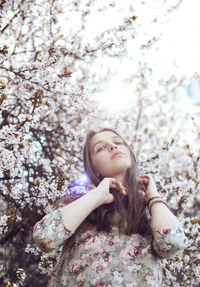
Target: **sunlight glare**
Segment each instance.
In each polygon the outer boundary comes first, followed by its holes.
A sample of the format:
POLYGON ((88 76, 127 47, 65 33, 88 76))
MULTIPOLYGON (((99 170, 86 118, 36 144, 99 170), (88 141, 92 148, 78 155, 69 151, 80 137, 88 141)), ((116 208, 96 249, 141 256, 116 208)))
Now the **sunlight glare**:
POLYGON ((94 100, 98 100, 100 107, 105 108, 105 110, 112 113, 113 112, 117 112, 125 110, 130 102, 131 100, 133 103, 134 96, 132 91, 124 86, 122 82, 118 81, 112 81, 109 87, 105 90, 100 90, 96 92, 93 96, 94 100))

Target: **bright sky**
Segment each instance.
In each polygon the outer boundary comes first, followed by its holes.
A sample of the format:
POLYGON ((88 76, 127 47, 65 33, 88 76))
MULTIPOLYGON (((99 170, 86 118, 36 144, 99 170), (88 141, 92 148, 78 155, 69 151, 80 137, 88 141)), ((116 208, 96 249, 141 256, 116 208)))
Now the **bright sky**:
MULTIPOLYGON (((134 93, 137 85, 137 81, 128 84, 127 78, 132 77, 138 73, 139 62, 146 63, 151 68, 153 72, 148 82, 152 84, 148 88, 147 93, 154 93, 156 90, 162 92, 163 87, 158 84, 160 79, 168 80, 172 74, 179 80, 184 76, 189 80, 195 73, 200 74, 200 19, 199 15, 200 7, 200 0, 183 0, 181 5, 171 13, 166 12, 168 8, 172 8, 179 0, 169 0, 165 1, 157 0, 145 1, 137 0, 107 0, 95 1, 89 8, 85 5, 89 0, 82 0, 79 6, 79 10, 90 11, 85 26, 83 44, 95 43, 95 37, 102 32, 115 27, 122 23, 123 19, 134 15, 138 17, 134 23, 135 30, 131 31, 126 43, 127 55, 122 61, 118 58, 105 57, 100 53, 90 69, 93 73, 105 76, 109 68, 112 75, 110 79, 106 81, 102 87, 98 86, 94 97, 108 110, 121 110, 126 108, 128 104, 134 97, 134 93), (141 47, 154 37, 158 37, 159 41, 153 44, 150 49, 142 50, 141 47)), ((66 0, 66 9, 63 10, 63 18, 59 18, 62 31, 60 32, 66 36, 77 32, 82 24, 81 17, 82 12, 74 10, 69 12, 69 7, 75 7, 66 0)))
MULTIPOLYGON (((114 1, 116 5, 114 9, 111 7, 103 12, 99 12, 95 6, 92 8, 91 15, 85 27, 86 32, 84 40, 90 43, 94 41, 96 35, 107 29, 118 25, 124 16, 135 15, 138 17, 135 23, 136 34, 134 39, 130 38, 127 42, 127 54, 128 58, 121 62, 117 59, 104 59, 100 56, 92 68, 102 74, 106 71, 108 67, 112 67, 112 70, 117 72, 106 85, 95 94, 95 98, 104 106, 108 109, 117 110, 125 108, 133 96, 133 86, 124 85, 123 82, 128 76, 138 72, 138 65, 139 61, 146 62, 153 70, 151 90, 158 89, 158 81, 161 79, 168 79, 171 75, 175 75, 177 79, 181 78, 184 74, 188 80, 195 73, 200 73, 200 19, 199 15, 200 7, 200 1, 196 0, 184 0, 180 7, 174 12, 166 14, 166 6, 162 5, 161 1, 147 1, 147 4, 141 6, 141 1, 134 1, 134 12, 131 12, 129 8, 133 1, 126 1, 126 6, 123 1, 114 1), (140 49, 141 45, 154 37, 160 36, 160 40, 152 46, 153 47, 144 53, 140 49), (156 18, 157 22, 152 21, 156 18)), ((175 1, 167 1, 169 8, 175 1)), ((107 1, 102 1, 102 5, 107 1)))

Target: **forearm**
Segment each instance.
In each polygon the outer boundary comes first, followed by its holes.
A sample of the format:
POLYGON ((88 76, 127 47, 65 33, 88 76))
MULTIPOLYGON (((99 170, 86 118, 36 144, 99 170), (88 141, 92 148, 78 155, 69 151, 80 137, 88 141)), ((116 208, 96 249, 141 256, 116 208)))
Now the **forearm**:
POLYGON ((66 230, 63 221, 62 211, 61 208, 59 208, 47 214, 39 221, 34 225, 33 230, 33 238, 37 246, 44 252, 50 252, 62 245, 65 240, 72 236, 73 232, 66 230))
POLYGON ((62 211, 63 213, 63 221, 66 228, 71 231, 75 231, 88 215, 95 209, 100 205, 100 200, 98 194, 94 188, 87 193, 83 196, 69 204, 63 207, 62 211))
POLYGON ((166 205, 161 202, 156 202, 152 205, 151 209, 152 221, 152 229, 164 229, 176 227, 181 224, 180 223, 178 220, 169 209, 166 205))
POLYGON ((152 225, 153 237, 152 246, 155 252, 162 258, 169 258, 175 255, 176 253, 181 251, 186 248, 188 244, 188 240, 184 233, 184 231, 179 221, 178 220, 164 203, 158 202, 154 202, 151 208, 152 220, 152 225))

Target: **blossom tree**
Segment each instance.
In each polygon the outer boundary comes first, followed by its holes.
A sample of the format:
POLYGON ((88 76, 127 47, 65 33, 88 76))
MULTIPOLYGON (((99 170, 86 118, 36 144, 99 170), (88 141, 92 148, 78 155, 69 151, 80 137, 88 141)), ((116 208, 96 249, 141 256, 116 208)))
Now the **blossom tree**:
MULTIPOLYGON (((163 260, 163 270, 165 286, 198 286, 199 282, 198 259, 199 225, 200 151, 199 143, 200 135, 200 124, 197 118, 185 112, 181 107, 182 97, 170 102, 169 96, 175 88, 185 92, 188 79, 177 74, 163 79, 152 89, 152 81, 155 81, 152 64, 145 56, 159 41, 156 30, 147 38, 140 40, 137 31, 142 22, 137 15, 138 7, 147 5, 147 1, 136 1, 134 8, 128 0, 127 8, 116 21, 114 26, 97 30, 93 40, 87 40, 87 32, 91 24, 90 19, 98 13, 118 13, 119 7, 117 1, 71 1, 19 1, 2 1, 0 5, 1 12, 0 71, 0 153, 1 157, 0 168, 0 286, 44 286, 56 265, 60 255, 60 249, 45 255, 34 243, 32 237, 32 226, 52 209, 55 201, 66 193, 87 191, 90 185, 82 183, 83 167, 82 153, 85 136, 88 128, 97 129, 107 126, 116 128, 126 139, 133 149, 137 157, 140 172, 151 173, 154 177, 159 191, 169 202, 172 210, 183 224, 190 243, 185 251, 171 259, 163 260), (106 112, 90 95, 103 88, 105 84, 116 72, 98 63, 116 59, 121 61, 134 60, 128 53, 130 42, 134 51, 139 50, 137 71, 126 75, 124 82, 131 87, 133 97, 129 107, 117 112, 106 112)), ((166 1, 160 15, 167 20, 181 7, 182 1, 175 1, 177 5, 171 6, 170 1, 166 1)), ((152 14, 150 21, 155 23, 161 21, 152 14)))

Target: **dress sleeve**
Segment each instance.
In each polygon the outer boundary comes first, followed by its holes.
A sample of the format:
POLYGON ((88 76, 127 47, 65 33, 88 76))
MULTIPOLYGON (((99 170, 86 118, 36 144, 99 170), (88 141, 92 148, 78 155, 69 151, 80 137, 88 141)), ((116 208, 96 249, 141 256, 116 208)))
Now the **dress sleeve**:
POLYGON ((61 207, 51 212, 45 216, 38 222, 34 225, 33 230, 33 238, 36 244, 42 251, 46 252, 50 252, 59 247, 63 244, 65 240, 72 236, 74 232, 67 229, 64 224, 63 222, 62 211, 62 207, 61 207))
POLYGON ((189 240, 187 238, 181 225, 179 225, 179 226, 167 229, 165 229, 153 230, 153 238, 152 245, 153 249, 156 253, 158 255, 162 258, 169 258, 176 254, 177 252, 182 251, 188 246, 188 244, 189 240))

